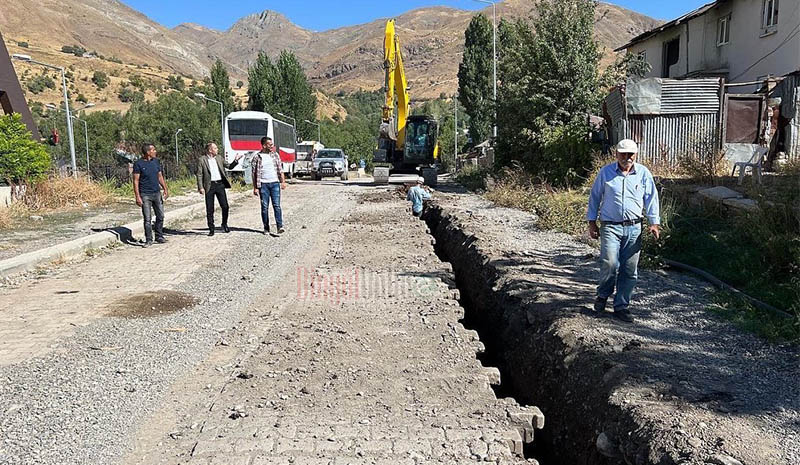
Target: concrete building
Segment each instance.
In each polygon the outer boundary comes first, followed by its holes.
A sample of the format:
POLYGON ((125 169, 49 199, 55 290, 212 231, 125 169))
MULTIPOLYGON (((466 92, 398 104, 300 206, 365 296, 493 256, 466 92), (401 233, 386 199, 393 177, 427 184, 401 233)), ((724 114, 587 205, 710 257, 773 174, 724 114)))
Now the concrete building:
POLYGON ((800 0, 719 0, 703 6, 683 16, 642 34, 617 50, 643 56, 652 67, 652 72, 646 77, 671 78, 690 78, 721 77, 732 83, 759 81, 769 76, 781 76, 800 70, 800 0))

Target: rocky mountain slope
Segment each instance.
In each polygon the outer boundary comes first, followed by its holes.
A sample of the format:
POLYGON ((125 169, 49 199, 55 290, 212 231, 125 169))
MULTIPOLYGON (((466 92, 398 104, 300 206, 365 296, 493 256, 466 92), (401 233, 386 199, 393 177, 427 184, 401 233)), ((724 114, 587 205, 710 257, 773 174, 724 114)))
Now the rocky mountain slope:
MULTIPOLYGON (((211 62, 218 57, 228 64, 233 75, 238 79, 244 77, 248 66, 262 49, 274 57, 283 49, 291 50, 297 55, 315 87, 328 92, 351 92, 359 89, 374 90, 383 85, 382 46, 385 18, 362 24, 320 32, 314 32, 294 24, 279 12, 267 11, 245 16, 224 32, 188 22, 169 30, 117 0, 14 0, 6 3, 0 11, 0 29, 7 39, 30 42, 40 48, 60 50, 61 46, 76 44, 128 63, 150 66, 198 78, 206 73, 211 62)), ((474 12, 444 7, 432 7, 410 11, 397 17, 398 32, 404 48, 410 86, 415 99, 436 98, 442 93, 451 94, 456 90, 456 74, 463 50, 464 32, 474 12)), ((615 5, 601 3, 597 10, 596 35, 610 57, 610 50, 659 22, 615 5)), ((532 0, 506 0, 498 4, 497 13, 500 18, 530 17, 535 14, 532 0)), ((491 7, 483 12, 491 17, 491 7)))

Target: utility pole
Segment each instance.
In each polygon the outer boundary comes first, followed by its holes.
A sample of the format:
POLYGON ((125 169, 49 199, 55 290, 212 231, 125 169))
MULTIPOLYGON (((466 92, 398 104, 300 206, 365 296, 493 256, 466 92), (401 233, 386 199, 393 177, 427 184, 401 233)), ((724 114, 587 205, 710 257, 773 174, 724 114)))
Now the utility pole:
POLYGON ((69 105, 69 100, 65 74, 65 69, 62 67, 56 66, 33 60, 31 56, 20 54, 15 54, 11 57, 21 61, 28 62, 52 69, 60 71, 61 73, 63 92, 65 108, 67 127, 73 177, 77 177, 77 168, 75 148, 73 128, 72 120, 69 105))

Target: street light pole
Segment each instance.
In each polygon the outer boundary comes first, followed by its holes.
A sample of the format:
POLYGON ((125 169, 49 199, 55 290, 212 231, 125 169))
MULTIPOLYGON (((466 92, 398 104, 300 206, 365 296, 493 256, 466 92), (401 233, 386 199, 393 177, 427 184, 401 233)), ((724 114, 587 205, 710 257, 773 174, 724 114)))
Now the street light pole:
POLYGON ((293 128, 295 129, 295 137, 296 135, 296 119, 292 117, 287 115, 280 112, 277 112, 276 114, 285 118, 291 119, 292 121, 293 128))
POLYGON ((65 74, 65 69, 62 67, 51 65, 33 60, 29 55, 15 54, 11 56, 15 59, 39 65, 48 68, 60 71, 61 72, 63 92, 66 116, 68 136, 70 151, 73 177, 77 177, 77 169, 75 147, 72 121, 69 106, 69 100, 65 74))
POLYGON ((179 170, 179 160, 178 139, 178 134, 184 129, 180 128, 176 131, 175 136, 175 144, 176 164, 176 170, 179 170))
POLYGON ((310 121, 306 119, 305 122, 314 125, 316 125, 318 129, 318 142, 321 143, 322 143, 321 138, 321 124, 310 121))
POLYGON ((207 101, 210 101, 220 105, 220 110, 221 132, 221 137, 220 144, 224 139, 224 105, 222 102, 209 98, 205 94, 201 93, 194 93, 195 97, 201 98, 207 101))
POLYGON ((495 111, 494 112, 493 137, 497 139, 497 122, 496 124, 497 116, 496 112, 497 98, 497 60, 496 39, 497 35, 496 14, 496 2, 488 0, 473 0, 478 2, 492 5, 493 15, 493 94, 495 111))
MULTIPOLYGON (((74 115, 70 114, 69 118, 82 122, 84 125, 85 134, 86 154, 86 158, 87 176, 90 177, 89 147, 88 130, 88 125, 86 121, 74 115)), ((82 108, 76 110, 76 113, 87 108, 93 107, 95 103, 88 103, 82 108)), ((51 110, 62 111, 61 109, 51 104, 46 105, 46 107, 51 110)))

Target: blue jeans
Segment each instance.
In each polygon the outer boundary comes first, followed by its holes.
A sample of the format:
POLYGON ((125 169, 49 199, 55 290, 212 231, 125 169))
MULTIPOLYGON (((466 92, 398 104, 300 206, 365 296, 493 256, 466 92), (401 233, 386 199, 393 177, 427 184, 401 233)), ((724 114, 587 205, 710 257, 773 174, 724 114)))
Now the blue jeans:
POLYGON ((615 310, 623 309, 629 306, 633 290, 638 279, 638 264, 642 242, 642 224, 632 226, 612 225, 607 224, 600 227, 601 252, 600 250, 601 264, 600 278, 597 290, 597 296, 601 298, 608 298, 613 294, 616 286, 616 292, 613 305, 615 310))
POLYGON ((142 209, 144 224, 145 238, 147 242, 152 242, 153 238, 152 222, 153 210, 155 213, 155 231, 156 239, 163 239, 164 206, 161 192, 152 194, 141 194, 142 202, 142 209))
POLYGON ((281 190, 279 182, 275 182, 271 183, 262 183, 260 189, 261 211, 262 222, 265 230, 269 230, 269 205, 271 200, 273 208, 277 226, 279 228, 283 227, 282 212, 280 204, 280 198, 281 190))

